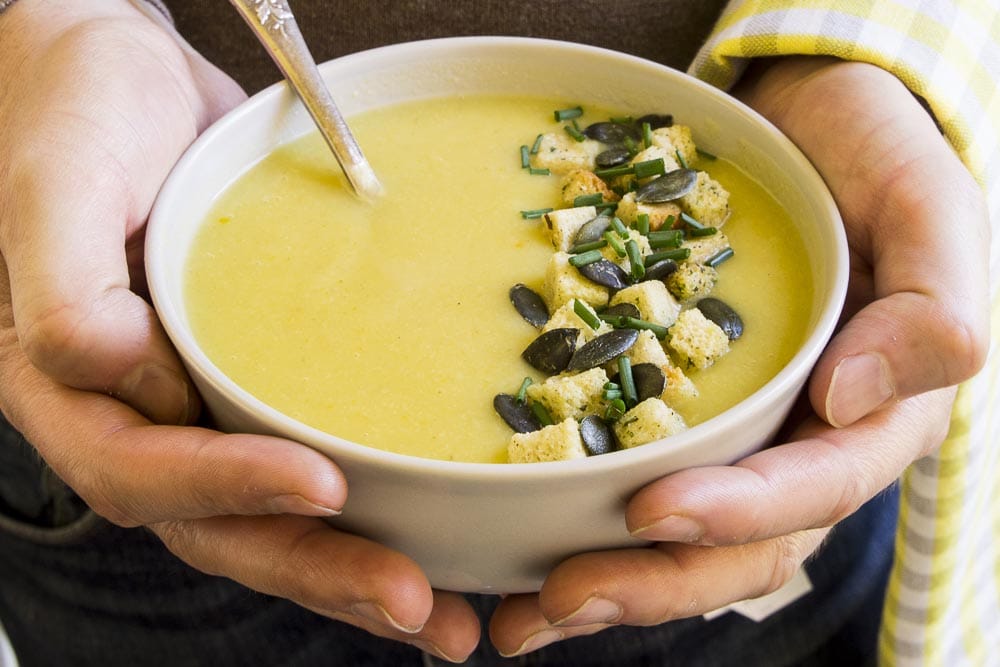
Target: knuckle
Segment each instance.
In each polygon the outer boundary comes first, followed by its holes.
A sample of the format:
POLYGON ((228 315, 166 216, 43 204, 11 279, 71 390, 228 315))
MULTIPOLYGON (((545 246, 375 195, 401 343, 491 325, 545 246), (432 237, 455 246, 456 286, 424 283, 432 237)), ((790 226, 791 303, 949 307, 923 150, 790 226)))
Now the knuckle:
POLYGON ((70 304, 60 304, 41 311, 19 333, 21 348, 30 361, 38 368, 53 375, 61 376, 67 368, 69 358, 87 352, 82 330, 88 315, 78 307, 70 304))
POLYGON ((938 357, 942 365, 941 374, 944 380, 944 386, 957 384, 975 375, 985 363, 989 347, 989 334, 985 317, 969 317, 947 304, 937 302, 933 305, 936 330, 935 343, 941 347, 938 357))
POLYGON ((771 565, 762 582, 762 587, 755 593, 754 597, 766 595, 779 589, 790 581, 805 560, 816 547, 816 540, 808 533, 794 533, 771 540, 768 558, 771 565))

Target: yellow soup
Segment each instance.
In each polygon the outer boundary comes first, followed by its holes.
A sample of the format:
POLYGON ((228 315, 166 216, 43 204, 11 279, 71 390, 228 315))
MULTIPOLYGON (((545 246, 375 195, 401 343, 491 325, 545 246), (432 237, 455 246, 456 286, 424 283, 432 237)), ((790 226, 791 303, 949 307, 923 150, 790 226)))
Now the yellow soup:
MULTIPOLYGON (((191 251, 186 287, 188 312, 195 334, 209 357, 234 381, 266 403, 311 426, 366 445, 415 456, 474 462, 504 462, 511 430, 492 409, 494 394, 515 391, 523 376, 541 377, 519 355, 538 333, 511 308, 507 290, 518 281, 537 288, 552 250, 541 220, 523 220, 518 211, 558 205, 558 177, 531 175, 520 166, 517 147, 552 127, 552 112, 560 103, 532 98, 470 96, 416 102, 358 115, 351 124, 388 193, 373 206, 358 202, 347 192, 331 155, 316 134, 275 150, 220 195, 191 251)), ((720 280, 714 294, 734 307, 744 319, 745 333, 714 368, 689 373, 701 395, 675 407, 692 426, 737 403, 765 383, 789 360, 804 338, 812 289, 801 241, 786 213, 763 189, 725 160, 701 160, 699 165, 730 191, 733 214, 724 228, 737 254, 719 267, 720 280)))

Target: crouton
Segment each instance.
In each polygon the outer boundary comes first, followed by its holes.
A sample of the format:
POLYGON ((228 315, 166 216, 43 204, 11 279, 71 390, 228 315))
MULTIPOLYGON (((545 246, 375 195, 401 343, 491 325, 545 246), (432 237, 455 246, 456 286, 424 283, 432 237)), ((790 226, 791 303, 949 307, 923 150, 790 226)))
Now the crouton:
POLYGON ((730 213, 728 201, 729 193, 716 181, 705 172, 698 172, 695 186, 693 190, 679 199, 678 203, 683 211, 706 226, 721 228, 725 223, 730 213))
POLYGON ((703 369, 711 366, 720 358, 729 352, 729 338, 721 328, 702 314, 696 307, 683 311, 669 330, 669 348, 676 354, 682 365, 703 369))
POLYGON ((666 378, 665 386, 660 398, 670 406, 679 401, 696 398, 699 394, 697 387, 691 379, 677 366, 671 362, 661 367, 666 378))
MULTIPOLYGON (((644 257, 652 252, 648 238, 634 229, 627 229, 629 235, 627 239, 621 239, 624 246, 630 239, 636 242, 640 255, 644 257)), ((603 256, 610 261, 619 265, 628 273, 631 271, 630 260, 627 254, 623 257, 618 255, 617 251, 610 244, 601 249, 603 256)))
POLYGON ((530 400, 540 402, 556 422, 569 418, 579 419, 588 414, 599 412, 603 405, 602 391, 609 378, 603 368, 594 368, 583 372, 572 374, 563 374, 547 378, 544 382, 531 384, 527 389, 527 395, 530 400))
POLYGON ((563 305, 575 298, 580 299, 593 307, 602 307, 607 304, 609 297, 609 289, 588 279, 581 274, 578 269, 569 263, 570 254, 565 252, 557 252, 552 255, 548 263, 542 289, 542 295, 551 312, 555 312, 563 305))
POLYGON ((601 193, 604 202, 618 202, 619 196, 609 188, 605 181, 591 171, 579 169, 568 173, 563 177, 561 195, 563 202, 569 206, 573 206, 576 197, 601 193))
POLYGON ((658 128, 652 132, 652 145, 667 149, 671 155, 676 155, 675 151, 679 152, 689 166, 694 164, 698 156, 690 127, 682 125, 674 125, 670 127, 658 128))
MULTIPOLYGON (((611 324, 601 321, 599 328, 595 330, 576 313, 575 306, 575 300, 570 300, 553 313, 542 329, 542 333, 559 328, 574 328, 580 331, 577 341, 577 348, 599 335, 606 333, 612 330, 611 324)), ((597 317, 592 307, 584 303, 584 307, 591 311, 597 317)))
POLYGON ((701 237, 692 237, 685 240, 682 244, 681 248, 687 248, 691 251, 687 261, 697 264, 704 264, 708 259, 731 246, 728 237, 720 231, 715 234, 701 237))
POLYGON ((597 209, 593 206, 584 206, 550 211, 543 216, 549 232, 550 241, 556 250, 566 252, 572 248, 576 236, 583 225, 597 216, 597 209))
POLYGON ((576 420, 571 418, 530 433, 516 433, 511 436, 508 445, 508 463, 530 463, 581 458, 587 457, 576 420))
POLYGON ((718 279, 718 272, 713 267, 688 261, 679 263, 677 270, 670 274, 666 280, 666 285, 670 293, 683 304, 687 304, 708 296, 714 288, 718 279))
POLYGON ((610 305, 616 305, 620 303, 632 303, 638 308, 642 319, 666 327, 671 326, 677 319, 681 306, 669 292, 663 282, 658 280, 649 280, 632 285, 617 292, 611 300, 610 305))
POLYGON ((641 445, 685 431, 688 427, 680 415, 658 398, 652 397, 643 401, 625 413, 613 426, 614 433, 623 448, 631 448, 641 445))
POLYGON ((635 227, 640 214, 647 214, 650 229, 654 231, 661 229, 665 225, 669 228, 680 219, 681 208, 677 203, 669 202, 654 204, 636 202, 634 192, 629 192, 624 195, 619 202, 616 214, 626 225, 635 227))
POLYGON ((546 168, 555 174, 564 174, 581 169, 593 171, 596 167, 595 158, 603 149, 603 145, 597 141, 589 139, 582 141, 577 141, 564 132, 542 134, 538 150, 531 158, 532 166, 536 168, 546 168))

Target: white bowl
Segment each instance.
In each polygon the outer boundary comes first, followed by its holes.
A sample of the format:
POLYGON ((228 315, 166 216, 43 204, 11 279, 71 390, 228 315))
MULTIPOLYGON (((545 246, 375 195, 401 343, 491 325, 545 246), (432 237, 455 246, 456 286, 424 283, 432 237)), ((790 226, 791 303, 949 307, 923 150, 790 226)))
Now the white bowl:
POLYGON ((278 145, 313 130, 312 122, 287 86, 280 83, 258 94, 216 123, 191 146, 165 183, 150 218, 146 246, 148 281, 157 311, 217 423, 223 430, 276 434, 300 441, 330 456, 345 472, 349 485, 348 503, 335 525, 372 538, 415 558, 436 588, 474 592, 523 592, 537 590, 553 565, 574 553, 641 544, 627 533, 622 512, 629 497, 643 485, 673 471, 693 466, 730 463, 758 449, 774 436, 835 326, 847 288, 848 248, 837 209, 821 178, 802 154, 768 122, 733 98, 680 72, 627 55, 569 43, 519 38, 478 37, 433 40, 385 47, 344 57, 320 66, 345 115, 408 100, 461 93, 506 93, 543 95, 637 113, 666 110, 693 129, 701 147, 731 159, 766 186, 789 211, 805 240, 815 285, 807 339, 789 364, 761 389, 730 410, 665 441, 588 459, 538 464, 505 465, 445 462, 391 453, 353 443, 302 424, 258 400, 225 376, 203 353, 189 326, 182 291, 182 270, 193 238, 215 197, 238 176, 278 145))

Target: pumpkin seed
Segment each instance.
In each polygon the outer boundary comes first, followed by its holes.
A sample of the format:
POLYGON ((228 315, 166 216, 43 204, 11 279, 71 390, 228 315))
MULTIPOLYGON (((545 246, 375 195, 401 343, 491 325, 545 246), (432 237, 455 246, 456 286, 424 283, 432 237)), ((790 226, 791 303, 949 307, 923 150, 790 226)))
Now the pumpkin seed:
POLYGON ((676 271, 678 267, 677 263, 673 260, 669 259, 665 259, 657 262, 645 268, 644 280, 661 280, 666 278, 676 271))
POLYGON ((641 313, 639 309, 634 303, 622 302, 606 308, 601 314, 603 316, 628 318, 626 317, 641 318, 641 313))
POLYGON ((681 168, 666 173, 640 186, 635 192, 635 200, 640 203, 663 203, 673 201, 682 197, 690 192, 695 187, 697 180, 697 172, 691 169, 681 168))
POLYGON ((584 447, 589 455, 598 455, 610 452, 615 449, 615 441, 611 430, 601 418, 595 415, 588 415, 581 420, 579 428, 584 447))
POLYGON ((597 154, 595 158, 595 163, 597 167, 605 169, 627 164, 631 158, 631 153, 625 146, 614 146, 597 154))
POLYGON ((640 126, 644 123, 648 123, 653 130, 665 127, 671 127, 673 124, 673 117, 669 114, 647 114, 636 119, 636 123, 640 126))
POLYGON ((625 353, 637 340, 639 333, 636 329, 615 329, 589 341, 573 354, 566 368, 572 371, 583 371, 600 366, 612 360, 625 353))
POLYGON ((632 366, 632 374, 639 403, 651 397, 660 397, 666 385, 666 378, 661 368, 655 364, 651 363, 642 363, 632 366))
POLYGON ((573 246, 576 246, 601 240, 604 233, 611 225, 612 217, 606 214, 600 214, 583 224, 577 233, 573 240, 573 246))
POLYGON ((638 142, 640 136, 639 132, 634 127, 620 123, 609 121, 594 123, 586 127, 583 132, 586 137, 608 144, 619 144, 624 143, 627 137, 638 142))
POLYGON ((618 265, 604 258, 578 267, 579 272, 585 277, 598 284, 617 290, 623 289, 629 286, 630 282, 630 278, 627 272, 618 265))
POLYGON ((520 315, 529 323, 538 328, 542 327, 549 321, 549 313, 543 298, 535 291, 523 284, 519 283, 510 288, 509 295, 510 301, 520 315))
POLYGON ((502 419, 517 433, 528 433, 541 429, 541 425, 537 418, 528 404, 518 401, 515 396, 508 394, 499 394, 494 398, 493 405, 495 410, 502 419))
POLYGON ((713 297, 707 297, 700 300, 696 305, 705 317, 719 326, 726 334, 730 340, 736 340, 742 335, 744 328, 743 321, 736 311, 723 301, 713 297))
POLYGON ((522 353, 522 358, 533 367, 540 371, 549 375, 555 375, 566 369, 576 350, 576 341, 580 331, 575 328, 557 328, 544 333, 537 337, 522 353))

